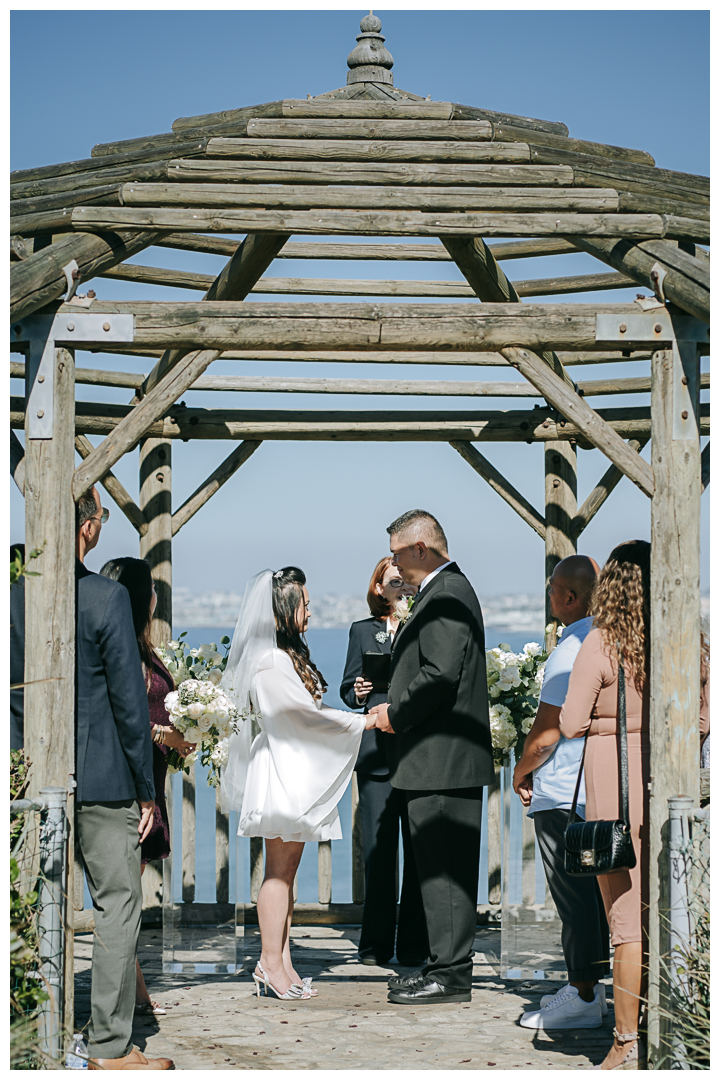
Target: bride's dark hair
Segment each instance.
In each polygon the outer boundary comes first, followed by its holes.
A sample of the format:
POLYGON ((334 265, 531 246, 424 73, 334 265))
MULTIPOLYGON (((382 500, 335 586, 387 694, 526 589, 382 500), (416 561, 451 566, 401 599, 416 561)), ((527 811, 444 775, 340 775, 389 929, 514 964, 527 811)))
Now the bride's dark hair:
POLYGON ((311 660, 308 645, 298 627, 299 617, 304 607, 302 587, 306 584, 306 576, 300 568, 289 566, 275 573, 272 580, 272 597, 276 628, 277 647, 288 653, 296 672, 309 692, 316 700, 320 700, 327 685, 321 673, 311 660))

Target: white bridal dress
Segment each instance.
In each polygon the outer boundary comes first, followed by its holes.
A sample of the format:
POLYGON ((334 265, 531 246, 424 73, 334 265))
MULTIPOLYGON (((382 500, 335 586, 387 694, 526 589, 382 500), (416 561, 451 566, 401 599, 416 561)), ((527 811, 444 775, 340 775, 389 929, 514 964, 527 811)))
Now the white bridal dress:
POLYGON ((244 836, 259 836, 287 841, 321 841, 342 839, 342 834, 337 805, 351 779, 365 725, 365 716, 330 708, 314 699, 297 674, 288 653, 276 648, 272 652, 272 667, 267 659, 252 681, 250 694, 254 710, 259 713, 260 732, 252 744, 238 833, 244 836))

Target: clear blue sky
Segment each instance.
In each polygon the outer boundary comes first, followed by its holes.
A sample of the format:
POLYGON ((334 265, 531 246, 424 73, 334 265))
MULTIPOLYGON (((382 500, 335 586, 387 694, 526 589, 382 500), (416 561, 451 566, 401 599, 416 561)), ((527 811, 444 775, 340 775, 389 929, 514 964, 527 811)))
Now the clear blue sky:
MULTIPOLYGON (((362 11, 16 11, 11 14, 12 169, 88 157, 94 143, 169 131, 174 118, 333 90, 345 84, 347 55, 354 46, 362 11)), ((312 592, 363 592, 373 564, 386 550, 385 525, 402 511, 418 505, 433 511, 445 525, 453 553, 482 595, 543 590, 543 545, 450 447, 440 444, 265 443, 224 489, 177 535, 174 546, 175 583, 196 590, 237 588, 257 569, 294 562, 308 571, 312 592)), ((648 150, 662 167, 708 175, 709 167, 709 14, 704 11, 380 11, 397 87, 425 96, 567 123, 571 136, 648 150)), ((186 403, 251 408, 478 408, 469 399, 398 399, 199 394, 185 394, 186 403)), ((649 537, 649 501, 624 479, 581 540, 581 549, 603 561, 614 544, 632 536, 649 537)), ((244 365, 228 362, 213 365, 212 373, 340 375, 357 377, 512 378, 502 369, 405 368, 391 371, 372 365, 244 365)), ((462 280, 449 264, 328 264, 280 260, 269 271, 274 276, 357 277, 462 280)), ((480 448, 539 509, 544 496, 541 447, 484 444, 480 448)), ((174 502, 177 507, 232 449, 231 444, 174 444, 174 502)), ((584 255, 505 263, 510 279, 600 271, 600 265, 584 255)), ((98 550, 87 562, 95 570, 108 557, 137 552, 137 536, 116 508, 98 550)), ((192 299, 200 294, 98 279, 93 286, 103 299, 192 299)), ((153 248, 135 259, 138 263, 218 273, 222 260, 153 248)), ((579 500, 584 498, 608 465, 598 451, 579 452, 579 500)), ((77 353, 77 365, 146 371, 150 362, 77 353)), ((120 462, 115 471, 131 493, 137 491, 137 454, 120 462)), ((126 401, 127 394, 78 386, 78 398, 126 401)), ((12 540, 22 535, 22 500, 12 487, 12 540)), ((708 507, 703 505, 703 585, 707 587, 708 507)), ((617 368, 574 368, 575 378, 603 378, 617 368)), ((632 300, 637 289, 595 295, 599 301, 632 300)), ((624 374, 646 375, 645 365, 636 364, 624 374)), ((639 404, 649 399, 636 395, 622 403, 639 404)))

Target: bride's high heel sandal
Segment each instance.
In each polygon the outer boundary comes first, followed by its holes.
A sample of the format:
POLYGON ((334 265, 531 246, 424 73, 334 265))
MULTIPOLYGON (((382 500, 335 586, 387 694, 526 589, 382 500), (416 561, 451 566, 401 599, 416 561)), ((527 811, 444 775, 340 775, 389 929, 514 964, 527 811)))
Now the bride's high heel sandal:
MULTIPOLYGON (((621 1034, 614 1027, 613 1034, 616 1041, 622 1045, 627 1044, 631 1044, 623 1059, 617 1065, 612 1067, 615 1070, 637 1070, 645 1066, 646 1060, 646 1051, 644 1045, 639 1041, 637 1032, 621 1034)), ((602 1064, 591 1067, 595 1070, 602 1070, 602 1064)))
POLYGON ((318 995, 318 991, 312 987, 313 977, 303 977, 301 983, 293 983, 291 988, 301 991, 306 990, 309 992, 309 996, 314 997, 318 995))
POLYGON ((282 1000, 293 1000, 310 998, 311 994, 306 987, 300 987, 292 984, 286 992, 281 993, 274 987, 266 973, 259 962, 256 964, 256 970, 253 974, 257 997, 261 997, 261 986, 264 986, 265 995, 268 996, 268 989, 272 990, 276 997, 282 1000))

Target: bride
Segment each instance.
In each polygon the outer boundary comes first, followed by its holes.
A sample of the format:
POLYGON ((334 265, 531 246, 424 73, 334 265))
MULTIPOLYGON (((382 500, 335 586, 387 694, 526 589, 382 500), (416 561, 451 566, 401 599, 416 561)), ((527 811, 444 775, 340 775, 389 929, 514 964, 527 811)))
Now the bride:
POLYGON ((315 997, 311 979, 301 979, 293 967, 288 939, 293 913, 293 884, 305 843, 343 838, 337 806, 350 780, 364 730, 375 725, 372 717, 333 709, 321 704, 327 685, 312 660, 304 636, 310 616, 305 574, 298 568, 287 567, 276 572, 265 570, 248 581, 222 682, 223 689, 232 697, 238 710, 257 719, 260 731, 250 747, 250 719, 245 720, 239 733, 231 737, 228 763, 222 777, 223 808, 240 810, 238 835, 265 837, 265 873, 257 903, 262 946, 260 959, 253 976, 259 997, 262 986, 284 1000, 315 997))

